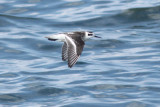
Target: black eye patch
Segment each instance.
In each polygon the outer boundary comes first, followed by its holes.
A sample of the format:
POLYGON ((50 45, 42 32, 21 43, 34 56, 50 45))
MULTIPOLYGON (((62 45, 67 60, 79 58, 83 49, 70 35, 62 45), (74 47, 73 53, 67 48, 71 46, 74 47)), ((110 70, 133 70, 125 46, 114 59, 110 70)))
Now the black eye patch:
POLYGON ((92 36, 94 34, 88 34, 88 36, 92 36))

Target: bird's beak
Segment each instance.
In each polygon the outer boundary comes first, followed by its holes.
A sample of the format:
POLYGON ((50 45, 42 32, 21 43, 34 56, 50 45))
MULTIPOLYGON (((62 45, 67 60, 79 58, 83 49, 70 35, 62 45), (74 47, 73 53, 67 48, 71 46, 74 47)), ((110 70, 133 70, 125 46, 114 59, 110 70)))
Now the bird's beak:
POLYGON ((95 35, 94 37, 98 38, 102 38, 100 37, 95 35))

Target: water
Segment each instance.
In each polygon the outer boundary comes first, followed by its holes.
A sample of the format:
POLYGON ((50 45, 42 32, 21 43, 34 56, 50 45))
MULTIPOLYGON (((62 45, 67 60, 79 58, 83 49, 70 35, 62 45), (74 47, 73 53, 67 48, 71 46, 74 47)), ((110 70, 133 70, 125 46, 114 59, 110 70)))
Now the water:
POLYGON ((7 107, 13 106, 18 107, 68 107, 148 107, 158 107, 160 104, 160 32, 160 0, 87 0, 59 0, 55 1, 51 0, 1 0, 0 3, 0 88, 0 105, 7 107), (48 35, 62 32, 79 31, 84 31, 94 31, 97 35, 103 37, 100 39, 93 39, 87 42, 86 43, 84 50, 76 65, 71 69, 67 67, 67 63, 61 60, 61 47, 62 43, 48 41, 44 37, 48 35))

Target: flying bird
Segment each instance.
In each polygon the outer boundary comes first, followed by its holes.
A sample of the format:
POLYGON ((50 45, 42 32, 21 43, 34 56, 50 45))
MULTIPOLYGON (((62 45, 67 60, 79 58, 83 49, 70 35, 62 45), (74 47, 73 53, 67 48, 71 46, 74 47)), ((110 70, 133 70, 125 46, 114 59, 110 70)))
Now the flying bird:
POLYGON ((62 47, 62 60, 64 61, 68 61, 68 67, 70 67, 71 68, 77 61, 81 54, 83 50, 84 44, 85 46, 85 41, 93 37, 100 38, 102 38, 97 36, 92 32, 86 31, 74 31, 76 32, 71 32, 61 33, 49 36, 44 37, 51 41, 57 41, 64 42, 63 46, 62 47))

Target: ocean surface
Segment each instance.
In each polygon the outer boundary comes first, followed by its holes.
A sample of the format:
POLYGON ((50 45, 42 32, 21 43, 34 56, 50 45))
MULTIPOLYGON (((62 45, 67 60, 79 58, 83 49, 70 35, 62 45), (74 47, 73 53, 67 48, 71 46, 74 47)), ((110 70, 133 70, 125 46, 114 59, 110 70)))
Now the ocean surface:
POLYGON ((160 107, 160 0, 0 0, 0 107, 160 107), (74 31, 93 31, 98 36, 103 38, 93 38, 89 41, 86 42, 83 53, 76 64, 72 68, 68 68, 67 63, 62 61, 61 54, 61 47, 63 43, 50 41, 43 37, 50 35, 65 32, 71 32, 74 31))

